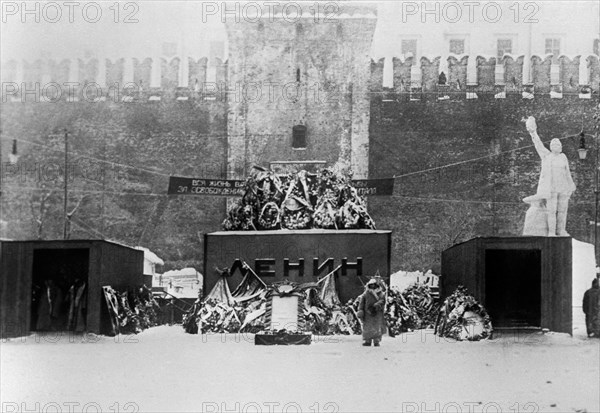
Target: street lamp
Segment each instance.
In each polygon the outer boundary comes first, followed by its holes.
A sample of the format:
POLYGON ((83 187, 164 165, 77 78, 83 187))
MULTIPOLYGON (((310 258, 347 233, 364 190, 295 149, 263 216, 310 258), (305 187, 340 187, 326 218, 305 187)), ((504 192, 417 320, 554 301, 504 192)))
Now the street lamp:
POLYGON ((0 237, 1 239, 2 219, 3 216, 2 211, 2 182, 4 175, 2 160, 2 138, 1 140, 2 130, 0 126, 0 237))
MULTIPOLYGON (((2 129, 0 126, 0 238, 1 236, 1 222, 3 218, 2 201, 2 187, 4 175, 4 165, 2 161, 2 129)), ((9 164, 13 165, 17 163, 19 157, 17 153, 17 140, 13 138, 12 146, 12 150, 8 153, 9 164)))
POLYGON ((585 160, 587 156, 587 149, 585 145, 585 136, 582 131, 582 133, 578 136, 580 136, 580 140, 578 152, 580 161, 581 160, 585 160))
POLYGON ((17 163, 19 158, 19 156, 17 152, 17 140, 15 139, 13 139, 12 145, 12 149, 10 153, 9 154, 9 161, 11 165, 13 165, 17 163))

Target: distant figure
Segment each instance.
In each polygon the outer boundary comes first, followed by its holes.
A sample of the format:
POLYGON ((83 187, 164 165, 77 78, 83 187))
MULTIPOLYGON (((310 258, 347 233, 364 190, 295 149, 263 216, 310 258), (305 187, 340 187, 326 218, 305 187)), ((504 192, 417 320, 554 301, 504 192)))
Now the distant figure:
POLYGON ((442 85, 446 85, 447 81, 447 78, 443 71, 441 72, 438 78, 438 84, 442 85))
POLYGON ((362 336, 364 341, 363 346, 371 346, 372 341, 375 346, 379 346, 383 334, 386 328, 384 317, 385 297, 385 293, 379 284, 375 279, 370 279, 366 285, 365 292, 361 295, 357 314, 362 323, 362 336))
POLYGON ((530 116, 526 121, 526 127, 531 137, 535 147, 542 161, 541 172, 536 195, 546 200, 546 205, 548 212, 547 220, 548 224, 548 236, 570 236, 566 231, 566 227, 568 204, 571 194, 575 191, 576 187, 571 176, 568 160, 562 151, 562 145, 560 140, 556 138, 552 139, 550 143, 550 150, 545 147, 537 133, 537 126, 534 117, 530 116))
POLYGON ((599 281, 597 278, 592 281, 592 287, 584 293, 582 308, 585 315, 587 333, 588 337, 593 337, 600 338, 600 294, 599 281))

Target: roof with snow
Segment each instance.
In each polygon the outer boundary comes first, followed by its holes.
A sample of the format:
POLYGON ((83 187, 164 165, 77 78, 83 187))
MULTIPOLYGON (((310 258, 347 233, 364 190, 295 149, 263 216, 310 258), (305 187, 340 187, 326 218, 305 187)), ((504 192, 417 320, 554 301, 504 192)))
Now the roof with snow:
POLYGON ((202 274, 195 269, 190 267, 187 268, 184 268, 180 270, 171 270, 164 273, 162 275, 163 278, 167 277, 176 278, 182 278, 189 277, 196 278, 200 275, 202 274))
POLYGON ((144 252, 144 258, 154 264, 160 265, 164 265, 164 261, 160 258, 154 253, 147 248, 139 246, 133 247, 144 252))

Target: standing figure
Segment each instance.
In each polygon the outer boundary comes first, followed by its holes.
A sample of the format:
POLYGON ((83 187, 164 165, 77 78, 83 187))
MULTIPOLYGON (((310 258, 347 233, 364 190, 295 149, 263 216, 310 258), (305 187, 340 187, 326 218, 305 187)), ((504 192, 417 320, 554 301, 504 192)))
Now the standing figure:
POLYGON ((384 317, 385 299, 385 293, 379 284, 375 279, 371 279, 366 285, 365 292, 361 295, 357 314, 362 323, 362 336, 364 341, 363 346, 370 346, 373 340, 374 346, 379 346, 383 334, 386 328, 384 317))
POLYGON ((585 315, 586 327, 588 337, 593 337, 600 338, 600 294, 599 281, 596 277, 592 282, 592 287, 585 292, 583 298, 582 309, 585 315))
POLYGON ((567 158, 562 152, 562 145, 560 140, 556 138, 552 139, 550 145, 550 151, 545 147, 538 136, 535 118, 529 117, 526 121, 526 128, 531 136, 535 147, 542 161, 541 172, 536 195, 546 200, 548 229, 548 236, 570 236, 566 231, 567 214, 569 198, 576 188, 571 175, 567 158))
POLYGON ((68 321, 67 325, 69 330, 74 331, 81 332, 85 331, 86 325, 86 310, 87 298, 86 294, 86 283, 77 278, 69 290, 69 306, 68 321))
POLYGON ((36 330, 43 331, 55 331, 64 329, 63 316, 63 309, 64 299, 62 289, 51 279, 45 280, 45 286, 43 289, 43 293, 39 300, 38 315, 36 326, 36 330))

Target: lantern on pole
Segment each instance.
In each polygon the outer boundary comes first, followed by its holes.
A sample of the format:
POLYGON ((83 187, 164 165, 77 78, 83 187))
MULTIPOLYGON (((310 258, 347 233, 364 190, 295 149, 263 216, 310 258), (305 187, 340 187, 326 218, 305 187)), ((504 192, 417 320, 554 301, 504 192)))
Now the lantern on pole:
POLYGON ((18 162, 18 158, 19 158, 17 151, 17 140, 15 139, 13 139, 12 149, 10 153, 9 154, 9 163, 14 165, 15 164, 18 162))

